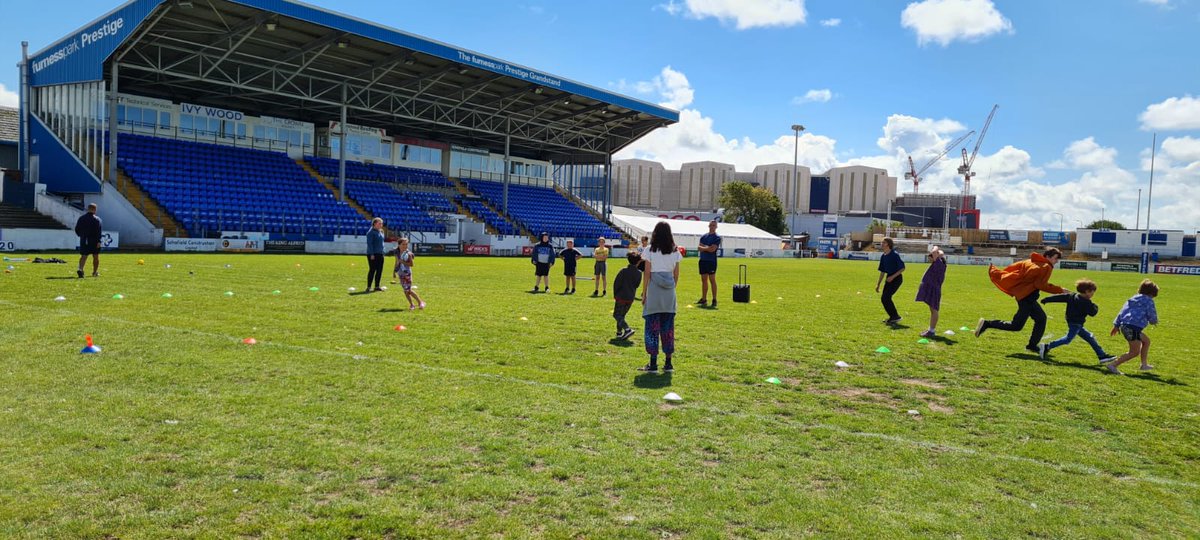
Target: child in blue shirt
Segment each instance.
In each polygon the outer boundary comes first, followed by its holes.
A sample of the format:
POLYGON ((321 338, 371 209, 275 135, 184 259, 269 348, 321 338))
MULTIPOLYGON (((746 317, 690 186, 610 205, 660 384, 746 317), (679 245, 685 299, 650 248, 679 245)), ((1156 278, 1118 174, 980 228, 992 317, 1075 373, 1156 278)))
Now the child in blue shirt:
POLYGON ((1149 371, 1153 369, 1152 365, 1148 364, 1148 353, 1150 346, 1150 339, 1143 331, 1148 324, 1158 324, 1158 318, 1154 301, 1160 289, 1153 281, 1146 279, 1140 285, 1138 294, 1129 299, 1124 305, 1113 322, 1113 327, 1110 336, 1120 332, 1129 344, 1129 351, 1106 366, 1111 373, 1119 375, 1123 374, 1117 368, 1123 363, 1140 355, 1141 362, 1140 371, 1149 371))

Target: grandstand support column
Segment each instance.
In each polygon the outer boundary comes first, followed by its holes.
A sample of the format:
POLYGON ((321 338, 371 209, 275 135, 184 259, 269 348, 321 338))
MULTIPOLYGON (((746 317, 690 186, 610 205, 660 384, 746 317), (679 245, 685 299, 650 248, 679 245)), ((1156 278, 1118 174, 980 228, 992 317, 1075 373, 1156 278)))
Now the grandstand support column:
POLYGON ((506 129, 504 151, 504 172, 503 195, 503 204, 502 211, 506 217, 508 214, 508 195, 511 170, 510 159, 511 161, 510 149, 511 137, 510 133, 511 125, 511 120, 506 121, 506 129))
MULTIPOLYGON (((20 106, 19 139, 20 149, 18 158, 22 182, 30 183, 29 166, 30 149, 29 144, 29 125, 28 116, 31 112, 29 107, 30 93, 28 72, 29 68, 28 41, 21 41, 22 61, 20 65, 20 106)), ((0 185, 0 194, 3 190, 0 185)))
POLYGON ((119 99, 118 94, 119 88, 118 84, 119 66, 119 62, 113 61, 111 68, 111 90, 108 97, 108 136, 109 142, 108 161, 108 173, 107 178, 108 182, 116 186, 118 181, 117 168, 118 136, 117 138, 118 106, 119 99))
POLYGON ((612 191, 611 187, 612 177, 611 173, 612 165, 612 155, 610 151, 605 154, 605 173, 604 196, 604 203, 602 207, 602 218, 606 221, 611 221, 612 201, 612 191))
POLYGON ((338 201, 345 201, 345 180, 346 176, 345 155, 347 143, 346 138, 347 130, 347 84, 342 84, 342 91, 340 111, 339 138, 339 158, 338 201))

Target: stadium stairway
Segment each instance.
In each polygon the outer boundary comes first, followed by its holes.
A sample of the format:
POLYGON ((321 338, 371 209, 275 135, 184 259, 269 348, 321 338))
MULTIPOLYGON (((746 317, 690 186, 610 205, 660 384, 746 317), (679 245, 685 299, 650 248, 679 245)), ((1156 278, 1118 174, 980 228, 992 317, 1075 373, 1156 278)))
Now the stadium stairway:
MULTIPOLYGON (((330 191, 336 197, 338 193, 337 186, 330 180, 324 177, 306 161, 302 159, 295 159, 296 163, 300 166, 330 191)), ((374 217, 356 201, 347 195, 345 202, 366 220, 369 221, 374 217)))
MULTIPOLYGON (((537 241, 532 232, 510 218, 506 216, 496 208, 491 205, 485 198, 480 198, 479 195, 470 190, 460 179, 447 177, 459 193, 465 197, 478 198, 479 202, 489 209, 505 219, 507 223, 519 231, 521 235, 533 239, 537 241)), ((487 224, 486 220, 472 212, 471 212, 457 201, 452 199, 454 203, 460 210, 462 214, 468 216, 477 221, 484 223, 487 231, 491 234, 498 234, 498 231, 493 227, 487 224)))
POLYGON ((126 199, 132 205, 155 227, 163 230, 164 237, 189 237, 188 231, 151 197, 141 189, 133 179, 126 174, 124 170, 118 168, 118 180, 116 184, 117 189, 126 199))
POLYGON ((61 230, 68 228, 53 218, 41 214, 33 210, 5 203, 0 203, 0 228, 43 229, 50 229, 61 230))
POLYGON ((553 188, 561 195, 594 216, 599 221, 606 224, 621 233, 622 239, 625 243, 632 244, 637 239, 622 231, 605 218, 601 212, 595 210, 592 206, 588 204, 582 199, 555 183, 553 188))

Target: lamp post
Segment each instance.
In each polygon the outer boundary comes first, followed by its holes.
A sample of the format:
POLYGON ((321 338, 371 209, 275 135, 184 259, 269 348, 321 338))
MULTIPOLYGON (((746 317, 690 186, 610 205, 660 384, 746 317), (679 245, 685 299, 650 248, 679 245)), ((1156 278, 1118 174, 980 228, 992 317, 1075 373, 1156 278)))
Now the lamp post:
POLYGON ((1147 223, 1145 229, 1145 241, 1143 241, 1143 251, 1141 257, 1141 273, 1149 273, 1149 256, 1148 249, 1150 229, 1150 211, 1152 203, 1153 183, 1155 166, 1157 138, 1156 132, 1152 139, 1152 155, 1149 182, 1149 186, 1147 196, 1147 223))
POLYGON ((804 126, 800 124, 794 124, 790 127, 794 132, 794 160, 793 165, 792 188, 790 196, 790 207, 789 218, 794 219, 796 208, 796 203, 799 191, 798 168, 798 141, 799 133, 805 130, 804 126))
POLYGON ((1084 226, 1081 220, 1073 220, 1078 224, 1078 228, 1083 230, 1084 226))
POLYGON ((1060 224, 1059 233, 1063 232, 1063 219, 1064 217, 1062 213, 1056 212, 1052 212, 1052 215, 1058 215, 1060 218, 1060 224))

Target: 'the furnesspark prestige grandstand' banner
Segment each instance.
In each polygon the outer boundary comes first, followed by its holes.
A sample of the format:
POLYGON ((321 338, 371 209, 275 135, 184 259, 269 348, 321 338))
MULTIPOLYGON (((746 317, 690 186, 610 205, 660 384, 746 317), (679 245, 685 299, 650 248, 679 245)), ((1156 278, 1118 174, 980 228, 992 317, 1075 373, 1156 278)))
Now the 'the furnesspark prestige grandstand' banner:
POLYGON ((97 21, 31 56, 29 68, 31 87, 102 80, 105 61, 133 32, 163 0, 137 0, 97 21))

